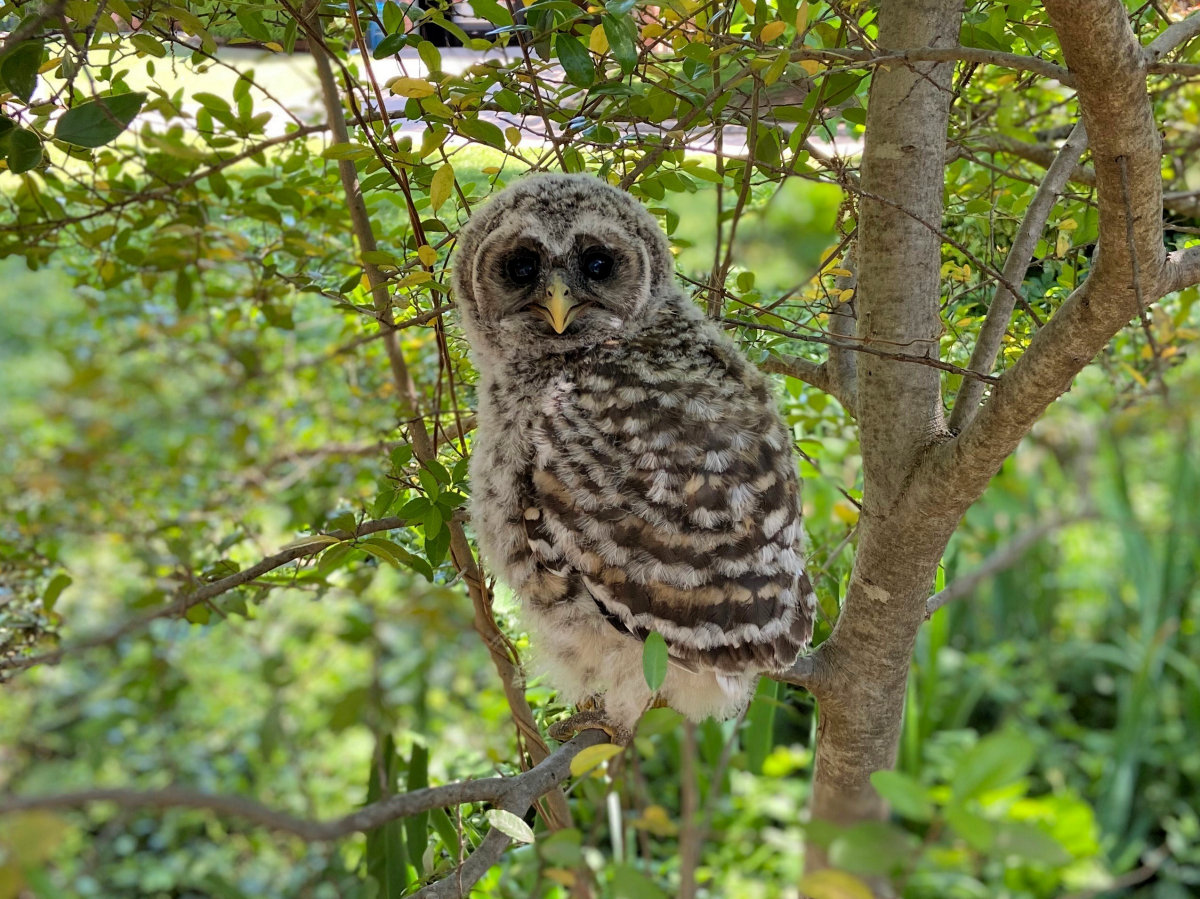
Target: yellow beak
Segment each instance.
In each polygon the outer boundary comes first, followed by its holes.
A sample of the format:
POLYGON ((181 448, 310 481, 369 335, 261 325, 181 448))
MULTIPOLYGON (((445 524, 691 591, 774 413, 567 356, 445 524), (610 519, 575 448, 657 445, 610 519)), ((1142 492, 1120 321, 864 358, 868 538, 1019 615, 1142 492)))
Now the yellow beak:
POLYGON ((572 298, 564 274, 557 270, 551 273, 547 282, 545 299, 536 305, 558 334, 562 333, 574 318, 581 305, 572 298))

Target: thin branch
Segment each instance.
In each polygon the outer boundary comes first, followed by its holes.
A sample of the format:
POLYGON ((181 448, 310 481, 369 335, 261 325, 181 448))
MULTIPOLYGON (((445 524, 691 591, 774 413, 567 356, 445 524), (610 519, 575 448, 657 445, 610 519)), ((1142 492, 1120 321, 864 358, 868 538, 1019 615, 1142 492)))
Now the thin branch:
MULTIPOLYGON (((1006 282, 1016 284, 1022 283, 1050 214, 1087 145, 1087 135, 1082 123, 1077 123, 1051 165, 1028 208, 1010 248, 1002 273, 1006 282)), ((999 283, 996 288, 980 331, 967 368, 983 374, 990 374, 999 354, 1017 299, 1004 283, 999 283)), ((974 379, 964 380, 955 401, 949 424, 952 431, 959 431, 973 418, 984 391, 982 383, 974 379)))
MULTIPOLYGON (((584 731, 552 753, 544 760, 523 774, 507 779, 504 792, 495 803, 497 807, 522 817, 538 798, 545 796, 562 795, 556 788, 568 777, 571 761, 583 749, 609 741, 607 735, 602 731, 591 729, 584 731)), ((415 893, 412 899, 464 899, 474 886, 499 859, 511 842, 510 837, 493 828, 455 872, 415 893)))
POLYGON ((52 652, 4 662, 0 669, 0 676, 12 671, 26 670, 40 665, 57 664, 65 657, 74 653, 113 644, 122 638, 143 629, 156 619, 180 616, 191 608, 237 588, 249 584, 261 576, 299 559, 316 555, 332 545, 383 531, 406 527, 409 523, 405 518, 390 517, 362 523, 352 532, 339 530, 326 532, 301 539, 247 568, 194 589, 183 589, 173 601, 143 613, 102 632, 72 642, 52 652))
POLYGON ((0 50, 0 61, 5 58, 27 39, 34 36, 47 20, 61 16, 66 6, 65 0, 55 0, 44 5, 39 12, 29 17, 15 30, 9 34, 0 50))
POLYGON ((1169 52, 1200 34, 1200 12, 1194 12, 1183 19, 1170 25, 1144 48, 1143 57, 1148 64, 1156 63, 1169 52))
POLYGON ((1059 529, 1086 520, 1090 515, 1055 518, 1014 537, 990 555, 976 568, 964 575, 957 578, 942 590, 930 596, 926 603, 926 619, 949 603, 972 595, 981 583, 1016 565, 1031 548, 1059 529))
POLYGON ((930 367, 966 378, 974 378, 990 384, 997 383, 1000 379, 996 377, 977 373, 934 358, 905 354, 883 350, 851 339, 839 340, 816 334, 804 334, 756 322, 724 317, 721 321, 727 325, 750 328, 778 334, 800 341, 819 343, 827 346, 870 355, 885 359, 930 367))
POLYGON ((1200 246, 1194 246, 1189 248, 1175 251, 1168 255, 1166 267, 1160 288, 1164 294, 1179 291, 1200 284, 1200 246))
MULTIPOLYGON (((36 810, 60 810, 81 808, 96 803, 109 803, 125 809, 159 809, 182 808, 207 811, 310 842, 327 842, 342 839, 355 833, 372 831, 390 822, 429 810, 485 801, 521 816, 535 800, 556 787, 568 776, 571 762, 583 749, 607 741, 607 736, 599 730, 586 730, 557 749, 540 764, 520 774, 461 782, 394 795, 342 816, 322 821, 302 819, 241 796, 215 794, 184 787, 170 787, 154 790, 99 788, 60 794, 0 797, 0 815, 36 810)), ((435 884, 418 895, 438 896, 461 895, 447 892, 427 892, 440 884, 435 884)), ((487 838, 467 860, 466 864, 488 844, 487 838)), ((473 879, 463 878, 464 887, 472 885, 482 874, 473 879)), ((500 852, 509 845, 506 837, 500 852)))
POLYGON ((831 676, 826 655, 822 650, 823 644, 806 655, 800 656, 787 671, 769 675, 773 680, 806 689, 819 699, 821 694, 830 682, 831 676))

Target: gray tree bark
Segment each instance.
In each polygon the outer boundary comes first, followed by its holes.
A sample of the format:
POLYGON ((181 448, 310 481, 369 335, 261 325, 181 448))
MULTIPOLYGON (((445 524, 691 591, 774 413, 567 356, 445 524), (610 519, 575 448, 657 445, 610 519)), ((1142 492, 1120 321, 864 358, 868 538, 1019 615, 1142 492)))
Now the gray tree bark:
MULTIPOLYGON (((994 382, 981 407, 979 385, 963 391, 953 420, 963 429, 955 435, 944 424, 940 372, 932 366, 857 352, 853 413, 859 422, 864 471, 864 495, 855 568, 832 635, 812 656, 799 662, 791 680, 811 688, 820 710, 811 816, 842 825, 884 817, 887 809, 868 779, 873 772, 895 765, 908 670, 938 563, 960 519, 1039 417, 1118 331, 1166 293, 1200 281, 1200 248, 1168 255, 1164 250, 1159 137, 1146 88, 1148 66, 1200 27, 1197 16, 1168 30, 1145 50, 1137 43, 1120 0, 1047 0, 1046 8, 1060 41, 1082 115, 1074 134, 1087 133, 1093 157, 1100 222, 1098 257, 1088 278, 1037 333, 1019 361, 994 382)), ((868 106, 857 250, 857 337, 865 349, 936 360, 940 335, 939 294, 942 201, 952 62, 909 62, 875 70, 868 106)), ((962 8, 961 0, 883 0, 879 21, 880 47, 952 47, 957 44, 962 8)), ((1059 191, 1081 147, 1072 140, 1046 191, 1059 191)), ((998 291, 995 330, 1002 334, 1015 299, 998 291)), ((986 345, 971 366, 988 375, 996 354, 986 345)), ((808 870, 827 863, 820 846, 808 846, 808 870)), ((811 374, 828 378, 824 366, 811 374)))

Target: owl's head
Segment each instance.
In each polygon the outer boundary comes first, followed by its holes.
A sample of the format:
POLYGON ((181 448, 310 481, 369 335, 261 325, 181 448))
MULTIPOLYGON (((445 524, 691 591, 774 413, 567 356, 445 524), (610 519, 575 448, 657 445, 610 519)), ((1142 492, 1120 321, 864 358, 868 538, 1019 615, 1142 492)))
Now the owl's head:
POLYGON ((575 351, 636 332, 654 309, 676 291, 667 239, 652 216, 630 195, 592 176, 543 174, 527 177, 490 198, 460 231, 454 258, 454 290, 464 327, 476 351, 501 359, 513 359, 575 351))

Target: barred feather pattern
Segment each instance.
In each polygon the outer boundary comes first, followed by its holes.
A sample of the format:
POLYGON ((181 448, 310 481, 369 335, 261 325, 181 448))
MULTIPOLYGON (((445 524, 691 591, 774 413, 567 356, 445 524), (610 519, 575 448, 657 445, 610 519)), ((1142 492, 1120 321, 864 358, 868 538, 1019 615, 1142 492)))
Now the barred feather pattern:
MULTIPOLYGON (((487 561, 520 597, 540 663, 568 701, 603 693, 607 715, 629 728, 650 699, 641 666, 641 643, 651 631, 663 635, 672 659, 661 694, 668 704, 693 718, 734 715, 748 700, 758 675, 788 669, 811 636, 815 596, 803 567, 799 491, 789 432, 776 410, 767 382, 725 335, 673 287, 654 289, 634 320, 599 342, 556 352, 480 352, 479 421, 472 459, 473 519, 487 561)), ((481 328, 466 309, 467 336, 478 339, 481 328)), ((470 300, 480 284, 458 286, 470 300)))

